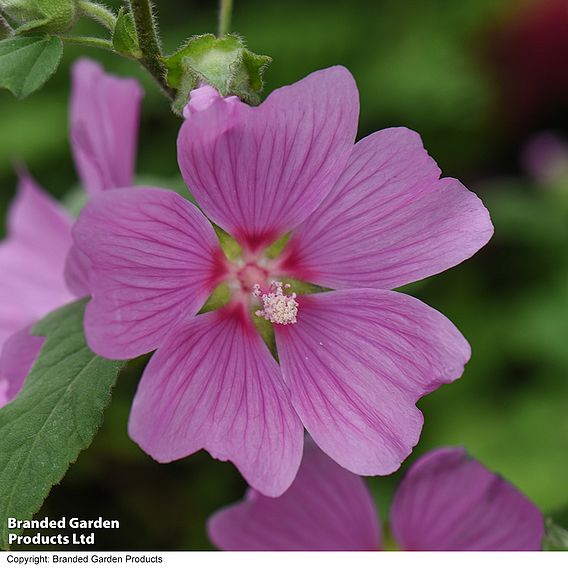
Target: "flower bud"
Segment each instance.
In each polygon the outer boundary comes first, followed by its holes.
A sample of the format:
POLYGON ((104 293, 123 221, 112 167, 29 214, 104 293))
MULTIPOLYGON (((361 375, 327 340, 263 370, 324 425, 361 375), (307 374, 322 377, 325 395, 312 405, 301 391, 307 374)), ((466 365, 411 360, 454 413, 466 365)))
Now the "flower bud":
POLYGON ((178 98, 173 108, 179 110, 187 103, 189 92, 203 84, 211 85, 224 97, 234 95, 249 104, 258 104, 263 86, 262 73, 271 61, 270 57, 255 54, 246 48, 243 40, 238 36, 230 34, 220 38, 210 34, 192 37, 186 44, 170 57, 165 58, 168 82, 171 87, 178 90, 178 98))
POLYGON ((78 17, 78 12, 76 4, 76 0, 0 0, 0 10, 18 26, 17 31, 42 31, 56 33, 66 31, 74 25, 78 17))

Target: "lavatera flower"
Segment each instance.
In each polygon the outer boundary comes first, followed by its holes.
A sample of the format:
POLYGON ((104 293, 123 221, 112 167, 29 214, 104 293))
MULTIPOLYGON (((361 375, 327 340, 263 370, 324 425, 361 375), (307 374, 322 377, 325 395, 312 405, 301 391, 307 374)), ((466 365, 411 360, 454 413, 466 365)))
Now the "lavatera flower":
MULTIPOLYGON (((423 456, 412 465, 395 492, 390 512, 390 528, 397 546, 404 550, 450 550, 454 551, 511 550, 540 550, 544 531, 544 519, 538 508, 515 487, 471 457, 461 447, 436 449, 423 456)), ((326 456, 308 439, 298 476, 285 494, 275 499, 265 497, 250 488, 244 501, 221 510, 211 517, 208 523, 209 537, 218 548, 225 550, 383 550, 379 517, 374 501, 361 478, 341 468, 326 456)))
POLYGON ((415 133, 402 128, 380 131, 354 144, 358 118, 358 93, 352 76, 341 66, 313 73, 297 83, 274 91, 259 107, 249 107, 234 97, 224 98, 207 85, 192 92, 178 140, 178 159, 183 176, 201 209, 173 192, 152 188, 119 190, 98 196, 82 213, 73 231, 75 243, 93 266, 88 282, 93 296, 85 315, 86 337, 91 348, 104 357, 126 359, 157 349, 143 375, 134 400, 129 423, 130 436, 160 463, 175 460, 205 448, 217 459, 232 461, 252 486, 270 497, 279 495, 292 483, 301 461, 304 425, 318 445, 341 466, 362 475, 387 474, 397 469, 418 440, 424 418, 414 404, 423 395, 460 376, 471 352, 466 341, 447 318, 414 298, 388 290, 439 272, 468 258, 489 240, 493 230, 487 212, 478 198, 454 179, 439 179, 440 172, 415 133), (222 252, 215 230, 206 217, 234 237, 243 250, 240 259, 231 262, 222 252), (226 282, 232 297, 222 308, 196 315, 215 287, 226 282), (288 278, 314 283, 336 291, 304 295, 283 283, 288 278), (278 363, 257 331, 257 322, 270 322, 275 333, 278 363), (288 244, 276 259, 265 254, 267 246, 291 231, 288 244))
MULTIPOLYGON (((12 401, 21 389, 27 376, 41 349, 43 338, 31 335, 31 329, 36 322, 50 312, 87 293, 86 284, 89 263, 75 251, 71 252, 74 257, 73 287, 69 290, 64 277, 65 260, 72 247, 71 230, 73 220, 63 207, 39 186, 26 171, 21 171, 17 195, 8 212, 6 239, 0 243, 0 407, 12 401)), ((82 183, 90 196, 114 187, 132 185, 142 90, 137 80, 119 78, 104 72, 98 64, 87 59, 82 59, 73 65, 70 118, 72 149, 82 183)))

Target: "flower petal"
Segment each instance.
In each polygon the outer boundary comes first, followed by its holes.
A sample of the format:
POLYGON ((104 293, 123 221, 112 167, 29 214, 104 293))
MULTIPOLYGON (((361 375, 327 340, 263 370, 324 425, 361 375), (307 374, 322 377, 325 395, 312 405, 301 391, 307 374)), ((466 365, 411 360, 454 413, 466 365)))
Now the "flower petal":
POLYGON ((375 133, 358 143, 341 177, 320 207, 294 233, 283 255, 282 271, 301 279, 337 289, 359 287, 395 288, 443 271, 467 259, 488 242, 493 232, 488 212, 475 194, 467 190, 459 181, 449 178, 439 179, 440 170, 424 149, 419 135, 404 128, 392 128, 375 133))
POLYGON ((480 550, 540 550, 544 531, 543 516, 535 505, 504 479, 488 470, 483 465, 466 454, 462 448, 443 448, 429 453, 413 464, 401 483, 396 493, 391 510, 391 524, 393 533, 399 544, 407 550, 453 550, 457 551, 480 550))
POLYGON ((320 447, 343 467, 361 475, 385 475, 397 470, 419 439, 423 418, 414 403, 422 396, 438 387, 459 377, 470 354, 468 344, 451 322, 438 312, 412 297, 389 291, 364 289, 316 294, 298 298, 299 305, 296 325, 276 326, 276 339, 283 375, 290 388, 293 404, 306 428, 320 447))
POLYGON ((3 385, 3 392, 0 392, 0 408, 15 398, 20 391, 30 371, 42 348, 45 338, 31 335, 31 325, 30 325, 9 337, 3 344, 0 355, 0 385, 3 385))
POLYGON ((82 297, 90 295, 89 278, 89 273, 91 269, 91 264, 88 257, 77 246, 72 245, 68 255, 67 255, 64 274, 68 288, 78 297, 82 297))
POLYGON ((149 454, 160 462, 167 462, 187 456, 203 448, 216 458, 233 462, 251 486, 270 496, 279 495, 287 489, 296 475, 301 459, 303 440, 303 428, 292 407, 277 364, 241 306, 232 306, 201 315, 174 329, 153 357, 145 371, 134 400, 129 425, 130 436, 149 454))
POLYGON ((377 511, 371 495, 362 479, 339 466, 317 448, 313 441, 307 438, 304 448, 304 454, 298 474, 288 491, 276 499, 265 497, 250 489, 244 500, 217 512, 208 520, 208 533, 213 543, 222 550, 304 550, 347 550, 380 550, 381 538, 377 511))
POLYGON ((8 394, 10 387, 10 383, 5 379, 0 378, 0 408, 11 402, 12 398, 8 394))
POLYGON ((212 227, 195 206, 172 191, 149 188, 125 188, 99 194, 85 207, 73 229, 75 243, 90 264, 89 287, 93 297, 86 310, 85 328, 88 344, 97 353, 111 359, 128 359, 153 350, 159 346, 165 333, 180 320, 196 313, 201 307, 223 274, 224 266, 218 240, 212 227))
POLYGON ((71 125, 72 149, 77 168, 83 183, 89 193, 94 194, 110 188, 132 186, 135 162, 141 100, 143 95, 142 88, 135 79, 124 79, 105 73, 101 66, 89 59, 81 59, 74 65, 72 70, 71 125))
POLYGON ((29 174, 23 172, 20 177, 17 195, 10 208, 7 221, 7 237, 0 245, 0 342, 0 346, 9 336, 74 298, 65 285, 63 274, 64 261, 71 244, 71 220, 61 206, 36 184, 29 174))
POLYGON ((269 243, 301 222, 319 205, 340 174, 353 147, 358 119, 358 93, 353 78, 344 67, 334 67, 312 74, 295 84, 276 90, 258 107, 250 107, 234 98, 210 97, 210 86, 204 97, 201 91, 194 93, 186 111, 186 117, 178 138, 178 160, 186 183, 207 216, 234 236, 247 248, 254 250, 269 243))

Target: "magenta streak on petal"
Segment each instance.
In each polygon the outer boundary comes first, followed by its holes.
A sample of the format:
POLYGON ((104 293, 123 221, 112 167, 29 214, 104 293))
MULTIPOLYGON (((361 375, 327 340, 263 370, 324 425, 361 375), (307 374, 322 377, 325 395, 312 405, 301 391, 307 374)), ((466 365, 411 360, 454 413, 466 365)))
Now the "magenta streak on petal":
POLYGON ((143 95, 142 89, 136 80, 119 78, 105 72, 96 62, 86 59, 81 59, 74 66, 72 72, 72 88, 70 120, 72 149, 78 171, 85 187, 91 195, 110 188, 132 186, 135 162, 141 100, 143 95))
POLYGON ((194 94, 199 104, 190 102, 178 139, 178 161, 186 183, 205 213, 216 223, 233 235, 247 250, 256 251, 299 224, 320 204, 340 174, 353 147, 358 119, 358 94, 352 75, 343 67, 333 67, 310 75, 297 83, 275 90, 259 107, 250 107, 233 98, 224 99, 208 90, 203 96, 200 88, 194 94))
POLYGON ((449 178, 439 179, 440 170, 424 149, 419 135, 404 128, 391 128, 372 134, 358 143, 342 175, 322 204, 296 231, 283 254, 281 265, 283 273, 337 289, 358 287, 395 288, 443 271, 465 260, 487 243, 494 231, 488 213, 479 199, 456 180, 449 178))
POLYGON ((543 517, 538 508, 508 482, 490 471, 460 448, 445 448, 431 452, 420 459, 411 467, 398 488, 391 509, 391 524, 394 537, 405 550, 540 550, 544 531, 543 517))
POLYGON ((363 480, 339 466, 317 448, 313 441, 308 437, 305 444, 303 458, 297 477, 286 493, 275 499, 265 497, 251 489, 243 501, 218 511, 208 520, 208 533, 213 543, 222 550, 347 550, 380 550, 381 538, 377 512, 372 498, 363 480))
POLYGON ((96 353, 111 359, 127 359, 156 349, 163 340, 164 334, 178 322, 195 314, 224 275, 226 270, 218 240, 212 226, 195 206, 172 191, 139 187, 134 192, 131 188, 117 189, 99 194, 85 207, 73 229, 74 242, 90 263, 89 285, 93 298, 86 309, 85 330, 88 343, 96 353))
POLYGON ((242 305, 237 304, 198 316, 175 326, 152 358, 144 373, 134 400, 129 425, 129 434, 146 452, 162 463, 182 458, 204 448, 218 459, 232 461, 252 487, 269 496, 278 496, 287 489, 296 475, 301 459, 303 440, 303 428, 290 403, 288 391, 284 384, 277 364, 251 323, 242 305))
POLYGON ((298 321, 295 325, 275 326, 277 346, 283 375, 291 391, 292 402, 306 428, 320 447, 343 467, 362 475, 385 475, 397 470, 419 439, 423 418, 415 404, 418 399, 443 384, 458 379, 470 355, 469 346, 456 328, 443 315, 414 298, 391 291, 363 289, 319 294, 299 297, 298 321))

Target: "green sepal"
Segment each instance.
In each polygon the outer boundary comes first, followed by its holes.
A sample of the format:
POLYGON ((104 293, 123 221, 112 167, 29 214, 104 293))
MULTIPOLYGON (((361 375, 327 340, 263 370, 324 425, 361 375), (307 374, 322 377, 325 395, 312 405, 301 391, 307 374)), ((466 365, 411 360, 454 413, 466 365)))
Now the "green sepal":
POLYGON ((66 31, 75 25, 79 16, 76 0, 0 0, 0 10, 18 26, 14 32, 18 34, 32 32, 61 33, 66 31))
POLYGON ((214 228, 218 238, 219 238, 221 248, 229 260, 234 261, 242 256, 242 248, 236 240, 228 233, 218 226, 214 224, 214 228))
POLYGON ((86 344, 83 332, 83 315, 87 299, 63 307, 48 315, 33 328, 33 333, 46 337, 41 352, 24 384, 23 388, 14 400, 0 409, 0 550, 9 548, 9 534, 22 531, 8 528, 7 519, 11 517, 23 520, 30 519, 39 509, 53 486, 61 481, 70 464, 76 460, 80 452, 89 446, 102 421, 104 409, 110 402, 112 388, 124 363, 106 360, 92 353, 86 344))
POLYGON ((271 57, 255 54, 248 50, 242 38, 233 34, 218 38, 211 33, 190 38, 186 44, 172 55, 164 58, 167 71, 167 83, 179 92, 173 108, 179 113, 187 101, 189 92, 201 83, 212 85, 224 96, 235 95, 245 102, 254 105, 259 103, 263 84, 262 76, 265 69, 272 61, 271 57))
POLYGON ((24 98, 38 89, 48 80, 58 67, 63 51, 63 45, 60 38, 41 35, 33 35, 31 36, 16 36, 0 41, 0 88, 5 88, 11 91, 17 98, 24 98))
POLYGON ((230 301, 231 297, 231 293, 229 287, 227 283, 222 283, 215 288, 199 312, 199 314, 205 313, 219 309, 224 306, 230 301))
POLYGON ((250 311, 249 315, 256 329, 264 342, 267 346, 275 360, 279 362, 275 333, 273 324, 261 317, 257 316, 255 312, 259 309, 259 306, 252 305, 250 311))
POLYGON ((283 251, 290 238, 291 233, 287 233, 269 245, 265 250, 265 254, 268 258, 272 259, 276 259, 283 251))
POLYGON ((137 59, 139 59, 142 55, 139 45, 133 17, 130 11, 122 6, 119 11, 116 23, 112 36, 112 41, 114 49, 120 54, 137 59))

